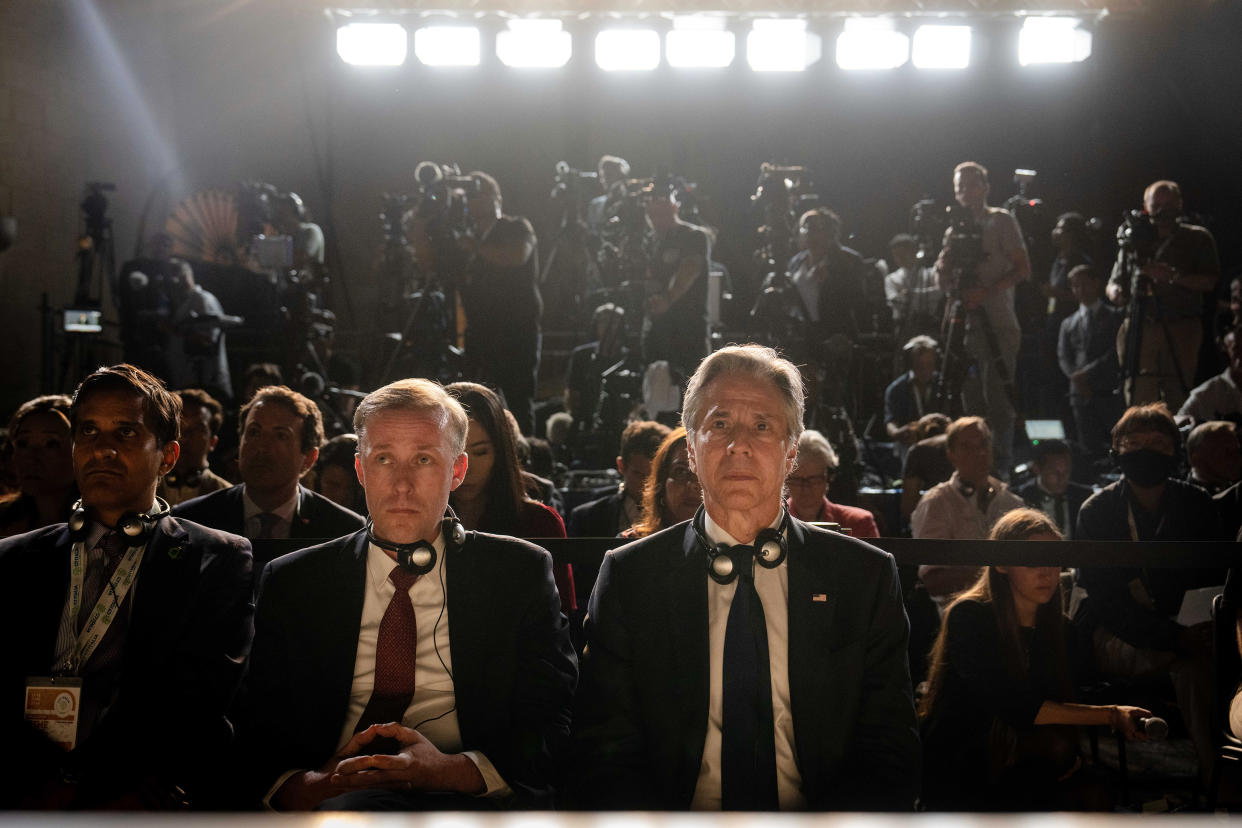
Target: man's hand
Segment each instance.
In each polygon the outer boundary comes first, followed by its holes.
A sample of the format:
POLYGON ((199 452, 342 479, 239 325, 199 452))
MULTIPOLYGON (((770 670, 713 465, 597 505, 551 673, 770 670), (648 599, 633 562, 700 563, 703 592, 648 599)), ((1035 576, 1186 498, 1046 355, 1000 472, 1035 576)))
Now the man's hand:
POLYGON ((383 736, 397 740, 403 747, 395 754, 357 755, 339 761, 330 777, 331 784, 348 789, 373 788, 478 794, 487 790, 483 778, 472 760, 464 755, 442 753, 419 732, 395 723, 371 726, 359 736, 369 734, 368 740, 383 736))
POLYGON ((1076 394, 1085 399, 1092 398, 1092 392, 1090 388, 1087 374, 1085 370, 1080 370, 1070 375, 1070 380, 1076 394))
POLYGON ((1110 707, 1110 727, 1123 734, 1126 739, 1144 741, 1148 738, 1140 723, 1140 719, 1153 717, 1153 713, 1147 709, 1121 705, 1110 707))
POLYGON ((311 811, 324 800, 351 790, 357 786, 345 786, 334 782, 332 777, 340 763, 347 758, 357 756, 365 746, 376 738, 378 729, 374 726, 356 734, 330 759, 318 771, 306 771, 291 776, 271 797, 271 804, 278 811, 311 811))
POLYGON ((906 424, 897 429, 892 436, 898 442, 906 445, 910 445, 918 441, 919 437, 917 420, 906 424))
POLYGON ((1140 274, 1150 279, 1157 284, 1172 284, 1175 280, 1177 276, 1177 270, 1166 262, 1161 262, 1157 261, 1148 263, 1140 268, 1140 274))

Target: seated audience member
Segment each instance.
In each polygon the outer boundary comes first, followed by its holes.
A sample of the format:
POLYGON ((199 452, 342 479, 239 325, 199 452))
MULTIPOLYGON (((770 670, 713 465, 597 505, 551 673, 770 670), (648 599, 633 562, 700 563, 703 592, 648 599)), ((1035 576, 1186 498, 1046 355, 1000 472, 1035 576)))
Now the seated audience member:
POLYGON ((641 519, 620 535, 627 538, 642 538, 691 519, 702 504, 702 494, 698 478, 690 466, 686 448, 686 431, 680 425, 667 435, 657 451, 643 490, 641 519))
POLYGON ((937 378, 938 345, 932 337, 919 335, 909 340, 903 348, 909 370, 889 384, 884 393, 884 415, 886 430, 889 438, 900 445, 902 459, 906 456, 909 447, 920 439, 919 420, 932 410, 932 395, 937 378))
POLYGON ((873 515, 866 509, 833 503, 826 496, 839 463, 837 454, 827 439, 817 430, 805 430, 798 439, 795 468, 786 481, 789 493, 787 508, 792 516, 807 522, 834 522, 854 537, 879 537, 879 532, 873 515))
POLYGON ((903 468, 902 493, 900 503, 900 509, 903 520, 909 519, 924 491, 949 479, 953 472, 953 467, 947 458, 945 433, 951 421, 946 415, 933 412, 920 418, 918 422, 917 441, 909 450, 903 468))
POLYGON ((328 440, 320 450, 316 466, 316 491, 333 502, 361 515, 366 515, 366 505, 363 490, 358 480, 355 467, 358 441, 355 434, 342 434, 328 440))
POLYGON ((1236 425, 1232 422, 1215 420, 1201 423, 1192 430, 1186 439, 1186 449, 1190 467, 1189 482, 1198 485, 1214 495, 1227 489, 1242 479, 1242 448, 1239 444, 1236 425))
MULTIPOLYGON (((1076 580, 1088 593, 1073 620, 1091 636, 1096 664, 1103 675, 1135 678, 1170 674, 1206 779, 1214 756, 1209 724, 1211 637, 1210 622, 1186 628, 1175 621, 1187 590, 1221 584, 1225 573, 1218 570, 1138 567, 1080 567, 1076 580)), ((1085 502, 1079 513, 1076 540, 1123 541, 1185 541, 1222 539, 1215 505, 1205 490, 1175 478, 1178 431, 1169 409, 1162 402, 1129 408, 1113 429, 1113 447, 1123 474, 1120 480, 1101 489, 1085 502)))
POLYGON ((1069 272, 1069 285, 1079 304, 1078 309, 1061 321, 1057 349, 1058 362, 1062 372, 1069 381, 1070 401, 1075 420, 1079 445, 1089 458, 1102 456, 1109 441, 1109 430, 1121 413, 1123 404, 1119 393, 1120 367, 1117 356, 1116 339, 1124 314, 1103 300, 1103 277, 1090 265, 1079 265, 1069 272))
MULTIPOLYGON (((1074 685, 1061 600, 1060 567, 988 566, 975 584, 948 607, 932 654, 928 690, 921 702, 924 751, 923 803, 930 809, 960 811, 1111 810, 1108 790, 1084 769, 1079 754, 1078 726, 1110 726, 1132 739, 1146 739, 1139 719, 1153 715, 1142 707, 1074 704, 1074 685)), ((1030 509, 1015 509, 999 519, 990 533, 991 540, 1060 540, 1060 534, 1046 514, 1030 509)))
MULTIPOLYGON (((515 432, 506 417, 503 405, 495 392, 477 383, 457 382, 446 387, 446 391, 464 408, 468 416, 466 451, 471 464, 462 483, 453 490, 449 502, 465 529, 522 538, 562 538, 566 536, 562 519, 553 508, 529 497, 524 485, 517 453, 515 432)), ((564 611, 569 612, 577 607, 571 566, 559 563, 553 568, 564 611)))
POLYGON ((1242 345, 1239 330, 1235 329, 1225 334, 1222 342, 1228 364, 1222 372, 1194 388, 1177 413, 1177 420, 1182 423, 1197 423, 1213 420, 1226 420, 1238 421, 1242 416, 1242 364, 1242 345))
POLYGON ((467 417, 461 406, 433 381, 411 379, 398 381, 369 394, 357 407, 353 423, 359 442, 357 467, 371 517, 366 530, 279 558, 266 566, 259 585, 254 643, 240 704, 238 762, 244 795, 279 810, 483 810, 510 807, 551 807, 558 749, 566 740, 577 666, 547 552, 523 541, 464 530, 448 508, 449 494, 467 475, 467 417))
POLYGON ((241 484, 181 503, 173 511, 176 516, 254 539, 326 539, 352 533, 364 525, 363 517, 302 486, 299 481, 315 463, 324 438, 321 413, 313 401, 283 386, 262 387, 240 411, 239 465, 241 484))
POLYGON ((863 542, 788 518, 784 508, 784 481, 792 469, 803 418, 803 385, 797 368, 768 347, 728 346, 705 358, 688 383, 683 410, 689 460, 702 485, 704 507, 691 522, 678 524, 608 553, 604 560, 586 618, 586 647, 574 721, 576 804, 598 808, 685 810, 911 810, 917 789, 919 750, 906 655, 907 627, 893 558, 863 542))
POLYGON ((223 422, 223 409, 220 403, 202 389, 186 389, 174 392, 182 401, 179 442, 181 449, 176 466, 159 482, 158 494, 174 506, 184 501, 230 487, 231 483, 213 472, 209 466, 208 457, 218 443, 218 434, 223 422))
POLYGON ((1030 507, 1040 510, 1053 520, 1062 538, 1072 538, 1080 507, 1093 492, 1091 487, 1071 481, 1072 467, 1072 453, 1069 445, 1062 440, 1042 440, 1035 446, 1032 464, 1036 475, 1035 479, 1016 492, 1030 507))
POLYGON ((627 425, 621 436, 620 452, 616 459, 616 467, 622 478, 622 482, 617 492, 578 506, 569 515, 568 533, 572 537, 613 537, 641 520, 643 488, 651 472, 653 459, 662 442, 671 431, 668 427, 654 421, 634 421, 627 425))
POLYGON ((19 491, 0 500, 0 537, 17 534, 64 521, 78 495, 71 455, 70 398, 64 395, 48 395, 34 398, 20 406, 9 422, 8 433, 12 446, 11 466, 19 491))
POLYGON ((271 386, 282 386, 284 382, 280 367, 274 363, 267 362, 263 363, 254 363, 248 366, 243 374, 242 391, 239 401, 244 404, 250 401, 260 389, 271 386))
MULTIPOLYGON (((954 471, 949 480, 936 485, 924 494, 912 516, 913 537, 957 540, 986 538, 992 526, 1005 513, 1024 506, 1023 500, 1002 481, 990 475, 993 454, 991 432, 982 417, 964 417, 952 422, 946 434, 946 452, 954 471)), ((978 568, 970 566, 923 566, 919 567, 919 575, 933 598, 943 599, 977 581, 978 568)))
POLYGON ((0 686, 9 702, 0 716, 0 740, 9 758, 0 781, 0 808, 178 808, 186 801, 202 804, 214 792, 203 784, 221 761, 232 730, 225 714, 236 688, 251 638, 251 552, 245 539, 169 517, 167 504, 155 497, 157 480, 175 466, 180 402, 153 375, 125 364, 96 370, 79 385, 71 408, 73 470, 82 496, 68 521, 0 541, 0 623, 9 631, 0 670, 0 686), (22 690, 41 686, 56 703, 33 703, 24 717, 18 699, 31 697, 22 690))

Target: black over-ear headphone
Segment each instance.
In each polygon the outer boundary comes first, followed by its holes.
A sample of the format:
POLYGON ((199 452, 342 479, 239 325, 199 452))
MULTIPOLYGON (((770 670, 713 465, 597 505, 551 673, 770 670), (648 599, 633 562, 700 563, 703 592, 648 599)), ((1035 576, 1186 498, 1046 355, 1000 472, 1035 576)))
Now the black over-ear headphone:
MULTIPOLYGON (((380 548, 396 554, 398 564, 406 571, 418 575, 428 574, 436 565, 437 555, 433 542, 420 540, 407 544, 396 543, 381 538, 374 533, 373 521, 368 517, 366 528, 368 540, 380 548)), ((466 541, 466 531, 450 506, 441 524, 441 533, 444 537, 446 550, 459 547, 466 541)))
POLYGON ((784 509, 780 525, 775 528, 765 528, 758 533, 752 545, 732 546, 725 544, 713 544, 707 537, 704 529, 705 521, 705 510, 700 506, 692 522, 692 527, 707 556, 707 572, 714 581, 722 585, 730 584, 737 576, 743 565, 753 560, 766 569, 774 569, 786 560, 788 549, 785 534, 788 528, 789 514, 784 509))
MULTIPOLYGON (((148 513, 128 512, 121 515, 114 528, 126 539, 130 546, 145 545, 159 520, 170 514, 170 506, 164 499, 156 497, 154 510, 148 513)), ((85 540, 89 532, 90 520, 87 508, 80 499, 74 503, 72 512, 68 522, 68 529, 72 540, 76 542, 85 540)))

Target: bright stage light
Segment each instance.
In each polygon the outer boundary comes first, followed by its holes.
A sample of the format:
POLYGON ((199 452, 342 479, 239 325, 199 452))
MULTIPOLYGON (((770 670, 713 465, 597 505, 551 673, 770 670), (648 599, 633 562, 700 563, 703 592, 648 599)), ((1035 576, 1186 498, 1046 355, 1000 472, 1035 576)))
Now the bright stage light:
POLYGON ((747 61, 753 71, 803 71, 821 58, 821 40, 818 34, 806 31, 806 19, 755 19, 747 38, 747 61))
POLYGON ((912 61, 917 68, 924 69, 963 69, 969 66, 970 61, 972 33, 970 26, 930 25, 923 25, 916 30, 913 40, 912 61))
POLYGON ((480 62, 480 36, 478 28, 462 26, 429 26, 416 30, 414 37, 414 51, 419 60, 424 64, 430 66, 477 66, 480 62))
POLYGON ((605 71, 649 71, 656 68, 660 61, 660 39, 658 33, 653 30, 637 29, 612 29, 601 31, 597 34, 595 42, 595 59, 598 66, 605 71))
POLYGON ((572 56, 572 36, 564 31, 560 20, 540 19, 513 19, 508 21, 508 29, 498 33, 496 47, 498 57, 505 66, 525 68, 556 68, 564 66, 572 56))
POLYGON ((838 37, 836 43, 836 60, 839 67, 845 70, 884 70, 898 68, 909 60, 910 44, 908 36, 894 29, 892 20, 885 18, 851 18, 846 20, 844 30, 838 37))
POLYGON ((399 66, 405 62, 408 50, 408 36, 404 27, 396 23, 350 23, 337 28, 336 48, 339 56, 348 64, 360 66, 399 66))
POLYGON ((1019 35, 1019 63, 1024 66, 1043 63, 1068 63, 1085 61, 1090 55, 1092 48, 1092 32, 1077 28, 1080 21, 1074 18, 1030 17, 1025 20, 1019 35))
POLYGON ((734 32, 724 30, 725 20, 721 17, 693 16, 676 16, 673 22, 673 28, 666 36, 665 46, 668 65, 679 68, 721 68, 729 66, 734 60, 736 48, 734 32))

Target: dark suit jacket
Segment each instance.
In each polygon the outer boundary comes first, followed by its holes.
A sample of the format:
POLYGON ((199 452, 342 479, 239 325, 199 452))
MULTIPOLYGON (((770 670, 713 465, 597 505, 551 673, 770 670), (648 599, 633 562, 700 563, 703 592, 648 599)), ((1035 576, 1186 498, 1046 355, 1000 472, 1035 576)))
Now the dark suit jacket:
POLYGON ((1094 311, 1084 317, 1076 312, 1062 321, 1058 339, 1058 361, 1062 371, 1067 378, 1078 370, 1086 370, 1089 386, 1094 394, 1111 395, 1118 384, 1120 368, 1117 356, 1116 338, 1124 315, 1106 301, 1101 301, 1094 311))
MULTIPOLYGON (((144 777, 157 776, 191 791, 201 772, 220 758, 233 732, 225 714, 235 692, 253 631, 252 562, 249 542, 242 538, 169 517, 160 519, 142 561, 137 580, 125 605, 131 611, 116 702, 101 716, 87 741, 67 756, 24 723, 19 705, 26 676, 49 676, 69 584, 71 539, 63 523, 0 541, 0 629, 6 629, 4 658, 0 660, 0 690, 6 702, 0 715, 0 740, 13 763, 35 776, 51 768, 35 768, 27 761, 34 753, 55 764, 68 762, 81 773, 84 783, 98 786, 103 793, 119 794, 144 777)), ((0 775, 0 803, 21 792, 22 775, 0 775)))
MULTIPOLYGON (((1078 514, 1082 504, 1094 493, 1091 487, 1071 481, 1065 493, 1069 525, 1076 530, 1078 514)), ((1045 494, 1039 487, 1037 479, 1018 489, 1017 493, 1030 507, 1040 510, 1044 507, 1045 494)))
MULTIPOLYGON (((577 664, 546 551, 524 541, 470 531, 463 546, 446 557, 447 609, 458 721, 465 749, 482 751, 515 792, 514 805, 550 807, 554 778, 553 759, 567 738, 577 664)), ((244 790, 254 802, 261 798, 285 770, 319 768, 335 752, 350 700, 366 575, 367 542, 365 532, 358 533, 278 558, 265 566, 259 587, 255 642, 239 703, 238 726, 244 790)))
POLYGON ((614 537, 627 527, 617 527, 622 518, 625 493, 621 489, 613 493, 577 506, 570 513, 567 530, 568 537, 614 537))
MULTIPOLYGON (((587 644, 575 718, 576 805, 610 808, 687 809, 693 798, 706 736, 709 700, 708 592, 705 555, 689 524, 680 524, 607 554, 591 599, 586 628, 587 644)), ((812 810, 911 810, 918 787, 920 752, 907 660, 907 623, 893 558, 862 542, 791 519, 788 560, 789 666, 790 700, 802 790, 812 810), (827 594, 827 602, 813 601, 815 594, 827 594)))
MULTIPOLYGON (((366 525, 363 517, 300 485, 300 504, 290 527, 290 538, 321 540, 335 538, 352 533, 366 525)), ((224 531, 244 535, 243 485, 237 485, 232 487, 186 501, 172 508, 173 515, 224 531)))

